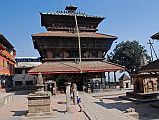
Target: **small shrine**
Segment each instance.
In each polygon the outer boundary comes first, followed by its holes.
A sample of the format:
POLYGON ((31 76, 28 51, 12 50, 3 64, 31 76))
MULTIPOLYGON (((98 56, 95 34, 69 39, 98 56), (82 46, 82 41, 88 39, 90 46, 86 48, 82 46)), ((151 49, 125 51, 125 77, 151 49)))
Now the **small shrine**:
POLYGON ((159 61, 158 59, 154 61, 141 68, 140 67, 139 73, 135 74, 133 74, 131 75, 133 82, 134 87, 134 91, 132 92, 127 92, 127 96, 133 97, 137 99, 147 100, 148 99, 154 100, 157 99, 158 93, 159 93, 158 91, 159 73, 158 75, 159 67, 159 61))
POLYGON ((149 74, 145 74, 147 73, 143 74, 138 74, 134 76, 133 81, 134 88, 134 92, 139 93, 153 93, 157 91, 157 83, 158 85, 157 81, 158 79, 155 75, 149 74))
POLYGON ((131 88, 131 78, 124 73, 119 79, 119 83, 120 89, 126 89, 131 88))

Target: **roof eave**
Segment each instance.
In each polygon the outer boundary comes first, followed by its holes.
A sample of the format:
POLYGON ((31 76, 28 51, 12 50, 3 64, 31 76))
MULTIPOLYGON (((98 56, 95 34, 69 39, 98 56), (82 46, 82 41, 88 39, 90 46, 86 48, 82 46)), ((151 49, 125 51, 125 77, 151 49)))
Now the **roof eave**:
POLYGON ((152 40, 153 39, 159 40, 159 32, 151 36, 152 40))
POLYGON ((2 44, 5 44, 6 46, 7 48, 7 46, 12 49, 14 48, 10 42, 5 38, 3 34, 0 33, 0 37, 2 40, 2 44))

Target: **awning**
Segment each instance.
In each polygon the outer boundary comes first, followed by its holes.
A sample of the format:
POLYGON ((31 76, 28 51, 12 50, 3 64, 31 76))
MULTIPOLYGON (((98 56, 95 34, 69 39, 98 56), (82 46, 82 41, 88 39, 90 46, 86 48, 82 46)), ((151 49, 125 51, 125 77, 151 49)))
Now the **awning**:
POLYGON ((112 63, 105 61, 90 61, 74 62, 63 62, 59 61, 61 62, 46 62, 36 67, 29 70, 29 74, 39 74, 37 73, 47 74, 64 73, 80 73, 97 72, 111 72, 121 70, 122 70, 126 69, 122 66, 112 63))

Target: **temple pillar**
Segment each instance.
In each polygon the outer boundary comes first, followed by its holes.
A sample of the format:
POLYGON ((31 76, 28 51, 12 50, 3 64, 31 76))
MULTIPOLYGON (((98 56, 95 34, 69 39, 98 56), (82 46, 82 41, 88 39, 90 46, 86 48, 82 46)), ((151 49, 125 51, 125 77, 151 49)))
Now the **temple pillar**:
POLYGON ((100 89, 103 89, 103 86, 102 75, 101 76, 100 87, 100 89))
POLYGON ((116 71, 114 71, 114 77, 115 87, 116 89, 116 71))
POLYGON ((45 82, 45 91, 47 91, 47 82, 45 82))
POLYGON ((107 80, 106 82, 106 75, 104 79, 105 81, 105 90, 106 88, 107 82, 106 84, 107 80))
POLYGON ((109 89, 110 87, 110 72, 108 72, 108 79, 109 89))
POLYGON ((77 103, 77 86, 74 82, 73 87, 73 102, 75 106, 77 103))
POLYGON ((71 82, 68 82, 64 84, 66 84, 66 112, 71 112, 71 103, 70 98, 71 100, 70 91, 71 82))
POLYGON ((53 89, 53 95, 56 95, 57 93, 57 88, 56 81, 53 81, 54 86, 53 89))

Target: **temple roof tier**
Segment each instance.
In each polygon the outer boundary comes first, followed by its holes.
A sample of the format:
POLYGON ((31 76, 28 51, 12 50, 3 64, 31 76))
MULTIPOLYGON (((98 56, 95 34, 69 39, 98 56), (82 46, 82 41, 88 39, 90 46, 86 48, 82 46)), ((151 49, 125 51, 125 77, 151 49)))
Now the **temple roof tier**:
POLYGON ((159 40, 159 32, 151 36, 152 40, 153 39, 159 40))
MULTIPOLYGON (((32 37, 77 37, 77 34, 72 32, 57 31, 52 32, 54 31, 51 31, 42 33, 34 34, 33 33, 32 37)), ((80 32, 79 34, 81 38, 106 38, 115 40, 118 38, 115 36, 104 34, 92 32, 80 32)))
POLYGON ((150 63, 145 66, 143 66, 140 70, 140 72, 159 72, 159 59, 156 60, 150 63))
POLYGON ((105 19, 105 17, 89 15, 85 13, 77 11, 76 12, 77 7, 73 6, 69 5, 71 6, 66 6, 66 9, 63 11, 59 11, 48 13, 40 13, 41 17, 41 26, 45 26, 48 31, 61 30, 61 31, 66 30, 74 29, 77 21, 80 32, 81 31, 97 31, 98 24, 104 19, 105 19))
POLYGON ((92 61, 72 62, 68 61, 62 62, 62 61, 60 62, 46 62, 41 65, 40 65, 35 68, 31 68, 33 69, 29 70, 29 74, 36 74, 40 73, 44 74, 48 74, 65 73, 80 73, 97 72, 105 72, 112 71, 110 72, 115 71, 122 70, 126 69, 122 66, 112 63, 105 61, 92 61))

